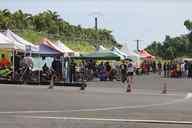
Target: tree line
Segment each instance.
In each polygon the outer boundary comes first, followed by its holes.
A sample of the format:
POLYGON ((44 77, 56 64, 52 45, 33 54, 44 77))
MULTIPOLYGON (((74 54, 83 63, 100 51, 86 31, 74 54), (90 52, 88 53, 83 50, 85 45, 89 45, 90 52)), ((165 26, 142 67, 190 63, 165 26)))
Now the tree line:
POLYGON ((0 29, 3 30, 10 29, 21 35, 24 33, 29 32, 34 33, 38 33, 43 36, 47 36, 55 40, 61 39, 60 40, 65 42, 66 41, 72 42, 74 43, 78 41, 83 41, 87 42, 95 47, 99 45, 110 46, 114 46, 121 47, 121 45, 117 43, 117 42, 111 33, 112 33, 112 31, 105 29, 100 29, 96 30, 93 28, 82 28, 81 25, 72 25, 63 19, 61 17, 57 12, 49 10, 33 15, 28 13, 24 13, 22 10, 18 10, 14 12, 11 12, 7 9, 3 9, 5 10, 0 10, 0 29))
POLYGON ((154 41, 151 45, 150 45, 145 49, 154 55, 162 58, 167 60, 171 60, 180 57, 192 57, 192 21, 188 20, 187 19, 184 23, 184 25, 189 32, 187 33, 189 34, 184 34, 180 36, 176 37, 171 37, 168 35, 165 36, 165 40, 161 42, 154 41))

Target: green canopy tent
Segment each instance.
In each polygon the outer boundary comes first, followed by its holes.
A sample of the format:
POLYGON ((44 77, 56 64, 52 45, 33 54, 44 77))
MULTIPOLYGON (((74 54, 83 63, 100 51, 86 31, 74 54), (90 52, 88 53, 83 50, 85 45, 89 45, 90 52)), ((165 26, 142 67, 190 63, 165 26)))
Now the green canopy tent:
POLYGON ((106 51, 95 52, 87 54, 81 54, 79 58, 80 59, 89 59, 104 60, 119 60, 122 58, 120 56, 111 51, 106 50, 106 51))

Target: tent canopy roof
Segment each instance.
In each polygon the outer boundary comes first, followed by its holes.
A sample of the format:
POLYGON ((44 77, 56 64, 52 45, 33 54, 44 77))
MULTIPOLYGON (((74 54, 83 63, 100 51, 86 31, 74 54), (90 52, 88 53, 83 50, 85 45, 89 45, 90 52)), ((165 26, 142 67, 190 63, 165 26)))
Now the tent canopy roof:
POLYGON ((86 59, 90 59, 105 60, 120 60, 121 58, 121 57, 112 51, 106 50, 105 51, 95 52, 88 54, 83 54, 82 53, 81 58, 86 59))
POLYGON ((96 49, 97 52, 108 50, 108 49, 103 46, 104 45, 99 45, 96 49))
POLYGON ((43 44, 50 48, 55 50, 60 53, 64 53, 64 51, 60 48, 58 47, 52 42, 48 39, 46 38, 44 38, 42 43, 40 44, 43 44))
POLYGON ((68 47, 62 42, 59 40, 54 44, 57 44, 55 45, 64 51, 62 52, 71 53, 75 53, 73 50, 68 47))
POLYGON ((16 49, 19 50, 25 50, 25 46, 24 45, 19 43, 15 41, 13 41, 1 33, 0 34, 0 48, 16 49))
POLYGON ((27 41, 13 32, 12 31, 8 29, 8 31, 7 29, 4 33, 3 31, 3 34, 13 41, 15 41, 24 45, 29 45, 33 47, 35 47, 35 45, 27 41))
POLYGON ((121 59, 132 59, 130 58, 129 58, 127 54, 119 50, 118 48, 114 47, 110 50, 121 56, 121 59))
POLYGON ((32 54, 34 54, 44 56, 51 56, 60 55, 61 53, 52 48, 51 48, 44 44, 40 44, 36 50, 32 50, 32 54))
POLYGON ((145 50, 144 49, 139 51, 139 55, 144 58, 152 58, 152 59, 156 58, 145 50))

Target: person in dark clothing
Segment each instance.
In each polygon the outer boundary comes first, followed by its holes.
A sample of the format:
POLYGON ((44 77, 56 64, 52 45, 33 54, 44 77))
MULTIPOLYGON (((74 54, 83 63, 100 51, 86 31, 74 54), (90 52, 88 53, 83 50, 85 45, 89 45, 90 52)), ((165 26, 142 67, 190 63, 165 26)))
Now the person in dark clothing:
POLYGON ((71 62, 69 66, 70 66, 70 74, 69 72, 70 76, 70 82, 72 82, 76 81, 76 76, 75 78, 76 74, 76 65, 72 59, 71 62))
POLYGON ((19 55, 15 55, 15 61, 14 65, 15 69, 19 69, 20 65, 21 57, 19 55))
POLYGON ((188 77, 190 77, 191 79, 192 75, 192 64, 191 61, 188 65, 188 77))
POLYGON ((56 57, 56 59, 55 57, 52 63, 52 70, 53 68, 55 75, 56 73, 57 79, 61 79, 62 75, 62 64, 59 58, 60 57, 56 57))
POLYGON ((160 61, 159 62, 157 65, 158 67, 158 71, 159 75, 161 75, 162 69, 162 65, 160 61))
POLYGON ((174 64, 175 63, 171 62, 170 67, 170 76, 173 77, 174 77, 174 64))
POLYGON ((163 66, 164 76, 165 77, 167 77, 167 63, 165 62, 163 66))
POLYGON ((156 63, 157 62, 153 61, 152 66, 153 73, 156 73, 156 63))
POLYGON ((42 68, 43 70, 43 72, 48 72, 49 70, 49 68, 46 63, 45 63, 42 68))
POLYGON ((126 66, 125 61, 123 61, 123 62, 120 66, 121 80, 123 83, 127 80, 127 64, 126 66))
POLYGON ((107 78, 109 79, 111 71, 111 67, 109 63, 110 62, 106 62, 105 67, 106 65, 106 70, 107 78))
MULTIPOLYGON (((16 54, 14 57, 14 69, 15 71, 19 69, 21 60, 21 57, 20 56, 16 54)), ((13 64, 13 56, 11 56, 11 61, 13 64)))
POLYGON ((169 61, 167 64, 167 77, 171 77, 170 76, 171 65, 169 61))

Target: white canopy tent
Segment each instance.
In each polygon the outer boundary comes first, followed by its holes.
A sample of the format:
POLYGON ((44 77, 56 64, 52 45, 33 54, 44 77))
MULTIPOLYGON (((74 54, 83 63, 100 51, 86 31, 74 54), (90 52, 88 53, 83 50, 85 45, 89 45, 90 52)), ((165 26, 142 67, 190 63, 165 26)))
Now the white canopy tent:
POLYGON ((121 59, 130 59, 126 53, 119 50, 118 48, 114 47, 110 49, 112 50, 110 51, 112 51, 120 55, 121 57, 121 59))
POLYGON ((11 40, 7 37, 1 33, 0 34, 0 48, 3 49, 11 49, 12 51, 13 61, 12 59, 13 63, 13 80, 14 78, 14 71, 15 73, 14 68, 15 59, 14 56, 14 50, 20 50, 24 51, 25 50, 25 46, 24 45, 12 40, 11 40))
POLYGON ((124 60, 125 58, 126 57, 122 54, 121 53, 116 47, 112 48, 113 49, 108 49, 103 46, 104 45, 99 45, 97 49, 96 48, 96 52, 109 52, 107 53, 113 52, 111 53, 115 54, 120 57, 121 60, 124 60))
POLYGON ((96 50, 96 52, 107 50, 109 50, 102 45, 99 45, 96 50))
POLYGON ((25 46, 24 45, 10 39, 1 33, 0 34, 0 48, 14 49, 19 50, 25 50, 25 46))
POLYGON ((29 42, 16 34, 10 30, 9 29, 3 32, 3 34, 11 40, 20 44, 24 45, 26 48, 26 46, 30 46, 32 50, 34 50, 38 48, 39 47, 29 42))
POLYGON ((121 50, 123 52, 127 54, 127 57, 133 60, 135 67, 139 68, 140 67, 141 59, 142 59, 140 55, 130 50, 129 50, 127 46, 123 46, 121 50))
POLYGON ((62 51, 70 56, 79 56, 79 53, 74 51, 68 47, 62 42, 59 40, 56 42, 55 41, 55 45, 61 49, 62 49, 62 51))

